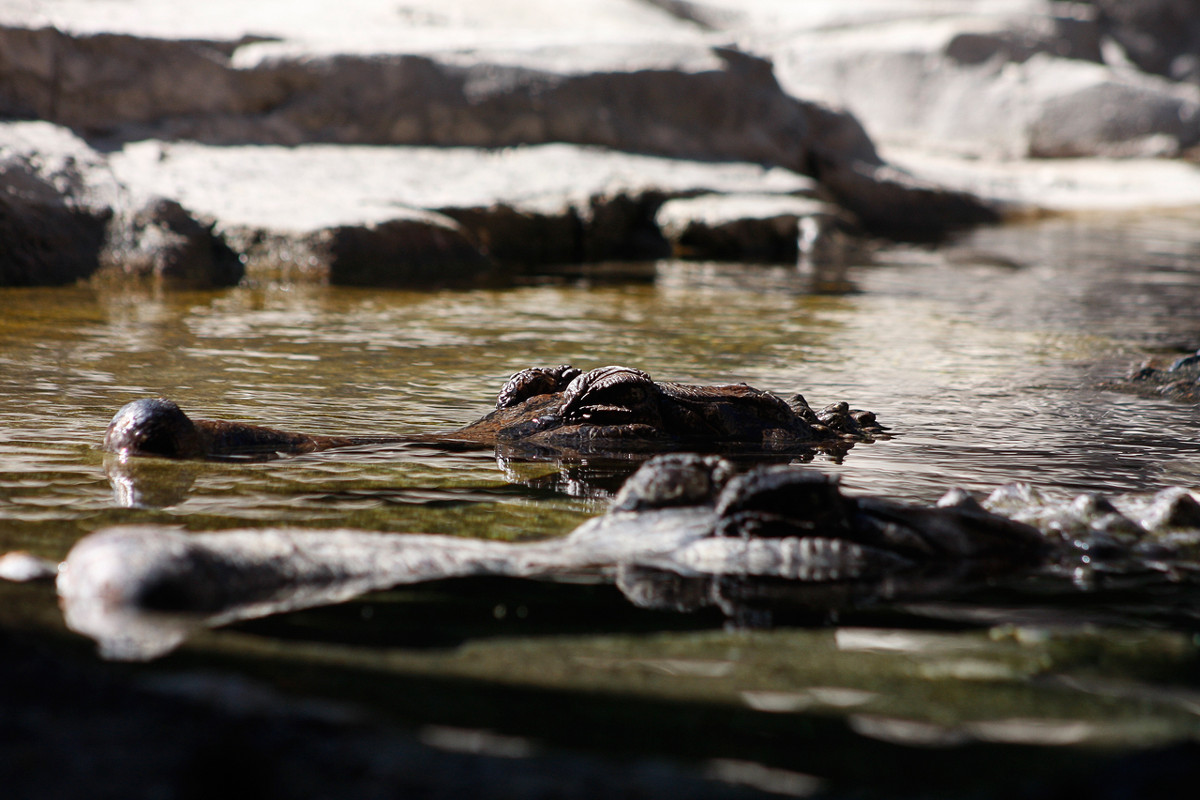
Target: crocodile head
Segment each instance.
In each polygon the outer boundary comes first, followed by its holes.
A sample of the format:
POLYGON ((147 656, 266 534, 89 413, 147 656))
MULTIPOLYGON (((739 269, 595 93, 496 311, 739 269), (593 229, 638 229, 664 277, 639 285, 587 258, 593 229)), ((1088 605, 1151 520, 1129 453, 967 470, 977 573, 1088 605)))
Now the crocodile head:
POLYGON ((496 411, 458 433, 473 437, 492 435, 498 445, 519 448, 569 449, 585 453, 630 452, 687 448, 781 452, 870 440, 884 432, 869 412, 851 411, 844 403, 815 413, 798 394, 787 400, 743 384, 704 386, 654 381, 646 372, 623 366, 608 366, 584 372, 565 365, 549 369, 527 369, 513 376, 500 393, 496 411))
POLYGON ((583 525, 571 535, 612 552, 615 560, 677 573, 781 579, 801 583, 878 583, 906 574, 989 574, 1036 566, 1048 550, 1048 540, 1035 528, 987 511, 963 492, 953 492, 935 508, 844 494, 835 477, 796 465, 761 465, 739 474, 728 460, 712 455, 670 454, 648 460, 625 484, 608 513, 583 525), (621 547, 639 554, 636 558, 620 558, 621 547), (664 543, 658 552, 649 543, 658 538, 664 543))
POLYGON ((117 412, 107 429, 102 447, 106 451, 123 455, 135 454, 156 455, 177 458, 193 458, 205 455, 203 437, 193 422, 173 401, 159 397, 129 402, 117 412))

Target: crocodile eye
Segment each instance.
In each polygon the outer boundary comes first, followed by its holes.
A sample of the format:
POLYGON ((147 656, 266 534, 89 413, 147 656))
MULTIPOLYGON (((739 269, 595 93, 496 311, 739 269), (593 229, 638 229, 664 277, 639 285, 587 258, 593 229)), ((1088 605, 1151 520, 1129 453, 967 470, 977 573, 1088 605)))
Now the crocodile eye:
POLYGON ((840 492, 836 478, 815 471, 784 465, 757 467, 732 479, 717 500, 717 512, 722 517, 733 517, 740 514, 761 515, 789 520, 789 524, 817 529, 829 532, 845 528, 852 512, 850 503, 840 492))
POLYGON ((119 410, 107 428, 102 448, 108 452, 153 454, 169 457, 188 457, 194 454, 199 448, 195 426, 192 420, 173 402, 164 398, 138 400, 128 403, 119 410))
POLYGON ((499 393, 496 405, 498 409, 514 406, 529 398, 545 394, 552 394, 561 391, 582 373, 571 365, 560 365, 552 368, 531 368, 523 370, 511 376, 499 393))
POLYGON ((644 401, 654 384, 649 375, 639 370, 620 366, 609 366, 592 370, 580 375, 570 382, 564 391, 562 411, 564 415, 577 412, 586 407, 604 404, 606 399, 613 404, 624 404, 628 401, 639 402, 644 401))
POLYGON ((638 384, 618 384, 618 385, 602 388, 589 392, 585 396, 586 402, 590 404, 623 405, 635 405, 645 401, 647 394, 646 386, 638 384))

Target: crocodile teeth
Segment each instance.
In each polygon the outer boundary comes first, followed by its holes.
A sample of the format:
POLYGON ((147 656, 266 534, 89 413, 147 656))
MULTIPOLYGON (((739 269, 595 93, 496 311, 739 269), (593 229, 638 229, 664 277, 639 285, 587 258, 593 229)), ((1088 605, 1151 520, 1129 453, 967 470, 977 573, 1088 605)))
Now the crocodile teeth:
POLYGON ((805 536, 769 539, 744 539, 713 537, 694 542, 682 550, 676 559, 682 566, 700 573, 782 578, 806 582, 831 582, 856 579, 903 563, 903 559, 885 551, 870 550, 847 540, 805 536))

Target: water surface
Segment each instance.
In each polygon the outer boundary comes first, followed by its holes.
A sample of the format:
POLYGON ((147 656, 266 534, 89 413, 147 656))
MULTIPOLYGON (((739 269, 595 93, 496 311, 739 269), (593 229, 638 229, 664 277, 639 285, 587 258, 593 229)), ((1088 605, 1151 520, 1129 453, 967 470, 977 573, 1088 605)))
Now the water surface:
MULTIPOLYGON (((1200 423, 1193 407, 1097 389, 1149 357, 1166 357, 1200 347, 1200 215, 1055 221, 981 231, 941 249, 892 248, 831 278, 799 268, 680 262, 575 270, 505 289, 417 292, 281 285, 247 286, 213 293, 115 292, 89 288, 0 290, 0 552, 21 548, 57 560, 84 534, 113 523, 164 522, 190 530, 269 525, 433 532, 517 540, 561 535, 599 510, 631 464, 597 461, 570 464, 506 462, 490 452, 448 453, 418 448, 364 447, 259 463, 185 464, 156 460, 116 467, 96 449, 112 413, 130 399, 165 394, 194 416, 238 419, 313 432, 394 434, 451 429, 486 413, 505 378, 525 366, 626 364, 665 380, 704 383, 743 381, 784 395, 800 391, 814 407, 841 400, 876 412, 895 438, 854 447, 840 462, 818 455, 812 467, 839 474, 848 490, 928 503, 956 485, 981 495, 1009 481, 1025 481, 1050 492, 1147 492, 1173 485, 1200 488, 1200 423)), ((576 697, 647 698, 668 708, 683 728, 695 703, 730 724, 802 738, 798 720, 836 726, 847 766, 866 741, 953 748, 972 743, 1030 746, 1047 758, 1075 746, 1133 749, 1190 740, 1198 733, 1194 630, 1185 622, 1130 645, 1131 630, 1061 632, 1062 614, 1050 629, 1016 616, 994 628, 905 639, 887 636, 913 623, 888 616, 859 619, 854 627, 722 634, 720 619, 629 618, 615 596, 539 596, 540 589, 460 588, 389 595, 205 635, 178 658, 209 660, 271 681, 298 662, 313 668, 294 689, 327 693, 345 670, 362 671, 362 694, 415 725, 433 722, 554 739, 556 726, 545 718, 418 702, 404 688, 420 677, 456 675, 498 709, 510 700, 479 688, 493 681, 576 697)), ((808 774, 821 765, 732 735, 727 745, 662 746, 663 736, 636 746, 676 758, 748 761, 808 774)), ((0 586, 33 619, 54 619, 51 593, 0 586)), ((607 750, 610 733, 567 737, 575 748, 607 750)), ((629 708, 614 724, 641 724, 629 708)))

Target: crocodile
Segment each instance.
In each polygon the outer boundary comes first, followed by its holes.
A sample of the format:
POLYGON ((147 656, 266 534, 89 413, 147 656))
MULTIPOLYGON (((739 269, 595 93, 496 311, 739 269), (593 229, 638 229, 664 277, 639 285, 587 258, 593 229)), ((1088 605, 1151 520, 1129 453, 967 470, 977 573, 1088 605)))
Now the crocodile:
POLYGON ((347 600, 364 593, 414 583, 473 576, 552 579, 589 577, 614 583, 636 606, 687 611, 714 606, 736 621, 757 624, 762 607, 800 588, 804 606, 834 610, 849 605, 941 590, 946 585, 1013 573, 1041 563, 1052 543, 1036 527, 989 512, 961 491, 932 507, 844 494, 834 477, 796 465, 766 465, 740 473, 732 462, 716 455, 672 453, 651 458, 625 483, 607 514, 586 521, 562 539, 528 543, 484 541, 444 535, 264 529, 188 534, 164 526, 127 526, 98 531, 77 542, 56 575, 68 626, 96 638, 109 657, 149 658, 172 649, 197 628, 347 600))
POLYGON ((1185 403, 1200 403, 1200 350, 1176 357, 1168 365, 1153 358, 1141 364, 1124 378, 1101 384, 1105 388, 1155 398, 1159 397, 1185 403))
POLYGON ((494 411, 463 427, 449 432, 395 436, 326 436, 287 431, 240 422, 191 418, 174 402, 163 397, 137 400, 122 406, 107 428, 102 449, 121 455, 152 455, 183 459, 268 459, 348 446, 393 443, 415 443, 451 448, 499 448, 524 452, 649 453, 665 450, 704 449, 756 452, 843 451, 856 442, 868 442, 887 435, 872 412, 854 409, 842 401, 815 412, 799 393, 787 399, 741 384, 707 386, 655 381, 642 370, 613 365, 584 372, 567 364, 555 367, 525 369, 512 376, 500 391, 494 411))

